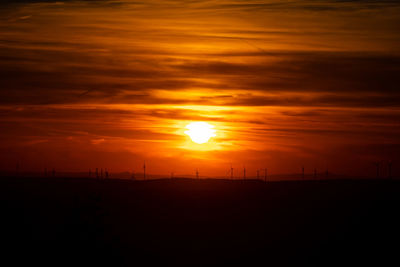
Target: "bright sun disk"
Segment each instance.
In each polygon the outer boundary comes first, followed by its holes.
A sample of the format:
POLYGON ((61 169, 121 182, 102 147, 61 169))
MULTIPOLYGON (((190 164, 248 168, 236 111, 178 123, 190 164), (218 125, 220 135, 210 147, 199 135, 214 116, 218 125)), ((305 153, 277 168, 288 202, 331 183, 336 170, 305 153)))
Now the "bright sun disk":
POLYGON ((189 124, 186 127, 188 130, 184 132, 190 137, 192 141, 198 144, 202 144, 208 142, 210 138, 216 136, 215 131, 213 126, 205 122, 193 122, 189 124))

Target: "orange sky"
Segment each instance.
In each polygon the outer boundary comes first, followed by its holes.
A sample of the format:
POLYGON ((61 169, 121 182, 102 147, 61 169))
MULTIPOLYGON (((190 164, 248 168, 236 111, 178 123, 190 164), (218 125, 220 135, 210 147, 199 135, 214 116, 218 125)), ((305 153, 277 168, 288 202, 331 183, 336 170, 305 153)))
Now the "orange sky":
POLYGON ((82 171, 91 168, 107 168, 112 172, 140 170, 145 159, 151 174, 194 174, 196 168, 206 176, 225 176, 232 164, 237 172, 245 165, 251 177, 256 175, 256 169, 268 167, 271 173, 299 173, 303 164, 308 171, 329 169, 339 174, 374 175, 374 160, 400 160, 400 66, 400 5, 395 1, 184 1, 37 1, 2 1, 0 14, 0 170, 13 170, 17 161, 24 170, 41 170, 46 167, 59 170, 82 171), (184 132, 186 125, 193 121, 205 121, 215 126, 218 135, 205 145, 195 145, 184 132))

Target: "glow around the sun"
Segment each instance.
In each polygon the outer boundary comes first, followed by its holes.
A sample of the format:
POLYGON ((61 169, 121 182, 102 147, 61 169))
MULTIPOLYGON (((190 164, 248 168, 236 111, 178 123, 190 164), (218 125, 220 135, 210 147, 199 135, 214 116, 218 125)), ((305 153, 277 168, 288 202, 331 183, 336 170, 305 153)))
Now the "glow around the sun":
POLYGON ((188 130, 184 132, 190 137, 192 141, 198 144, 200 144, 207 143, 211 137, 215 137, 216 136, 214 128, 214 126, 209 124, 205 122, 193 122, 189 124, 186 127, 188 130))

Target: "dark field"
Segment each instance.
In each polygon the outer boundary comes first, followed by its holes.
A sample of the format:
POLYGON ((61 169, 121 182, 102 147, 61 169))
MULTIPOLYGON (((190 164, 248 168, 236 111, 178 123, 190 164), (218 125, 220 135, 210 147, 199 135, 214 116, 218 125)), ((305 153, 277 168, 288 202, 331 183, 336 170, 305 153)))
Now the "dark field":
POLYGON ((355 265, 370 263, 380 266, 400 266, 400 222, 398 218, 400 199, 400 182, 393 180, 354 180, 283 182, 264 183, 256 181, 201 180, 179 179, 170 180, 136 181, 52 178, 0 178, 2 235, 2 261, 12 260, 12 265, 91 266, 99 265, 116 266, 147 266, 154 264, 165 266, 174 265, 197 266, 236 264, 244 266, 355 265))

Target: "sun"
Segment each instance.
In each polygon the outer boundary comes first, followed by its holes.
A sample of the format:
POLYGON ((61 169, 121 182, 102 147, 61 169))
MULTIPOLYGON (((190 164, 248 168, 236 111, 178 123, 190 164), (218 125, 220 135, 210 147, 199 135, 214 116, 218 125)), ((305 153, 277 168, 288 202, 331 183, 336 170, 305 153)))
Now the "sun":
POLYGON ((190 137, 192 141, 198 144, 202 144, 208 142, 211 137, 215 137, 216 135, 215 133, 214 126, 209 124, 205 122, 193 122, 189 124, 186 127, 188 130, 184 132, 190 137))

